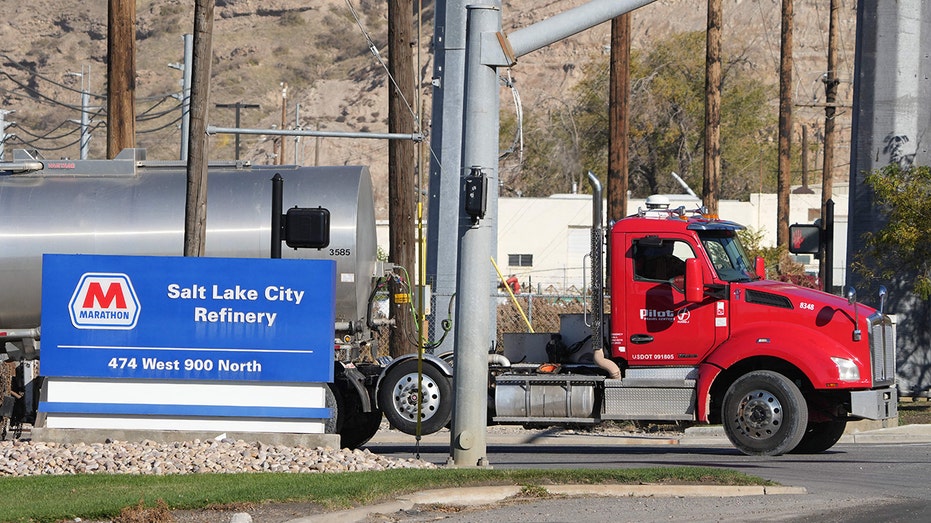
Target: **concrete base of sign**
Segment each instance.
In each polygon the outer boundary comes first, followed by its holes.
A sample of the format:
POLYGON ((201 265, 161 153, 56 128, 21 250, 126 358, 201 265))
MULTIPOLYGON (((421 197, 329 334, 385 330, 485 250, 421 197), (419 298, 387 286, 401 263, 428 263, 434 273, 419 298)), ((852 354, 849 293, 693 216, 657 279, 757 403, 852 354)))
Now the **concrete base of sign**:
MULTIPOLYGON (((102 443, 108 441, 122 441, 139 442, 146 440, 162 443, 168 443, 198 440, 213 440, 222 434, 191 431, 163 431, 108 429, 67 429, 34 427, 31 432, 32 441, 52 442, 65 444, 84 443, 102 443)), ((340 436, 336 434, 306 434, 290 433, 226 432, 225 438, 250 442, 260 442, 270 445, 283 445, 295 447, 315 448, 320 447, 340 448, 340 436)))

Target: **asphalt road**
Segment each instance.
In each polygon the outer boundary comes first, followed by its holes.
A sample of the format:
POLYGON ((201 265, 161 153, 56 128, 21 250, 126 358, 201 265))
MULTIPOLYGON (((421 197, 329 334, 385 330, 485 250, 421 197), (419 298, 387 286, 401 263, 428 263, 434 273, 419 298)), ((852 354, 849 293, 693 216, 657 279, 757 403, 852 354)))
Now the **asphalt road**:
MULTIPOLYGON (((613 522, 690 521, 811 521, 828 522, 931 521, 931 441, 890 438, 880 443, 841 443, 824 453, 813 455, 789 455, 763 458, 743 455, 719 438, 695 438, 691 441, 658 438, 626 439, 617 444, 611 437, 564 438, 565 443, 536 441, 526 436, 490 439, 486 449, 489 461, 494 468, 621 468, 687 465, 729 468, 774 481, 786 486, 805 487, 807 494, 728 497, 629 497, 549 499, 531 502, 503 503, 458 511, 425 509, 419 505, 409 510, 370 515, 365 521, 429 521, 490 523, 517 521, 549 522, 609 521, 613 522)), ((367 446, 372 452, 389 456, 412 457, 418 449, 421 459, 444 465, 449 457, 449 444, 435 438, 416 446, 396 439, 384 438, 367 446)))

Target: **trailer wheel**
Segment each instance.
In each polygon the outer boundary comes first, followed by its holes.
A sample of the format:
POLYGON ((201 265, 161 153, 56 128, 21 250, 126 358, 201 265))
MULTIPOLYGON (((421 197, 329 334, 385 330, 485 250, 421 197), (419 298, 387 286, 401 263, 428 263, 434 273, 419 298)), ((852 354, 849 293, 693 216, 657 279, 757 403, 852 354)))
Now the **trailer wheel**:
POLYGON ((350 392, 344 399, 343 405, 345 414, 340 431, 341 441, 341 446, 346 448, 353 449, 359 448, 370 440, 380 428, 383 413, 377 410, 370 412, 363 412, 361 402, 356 394, 350 392))
MULTIPOLYGON (((416 435, 418 390, 417 383, 417 360, 412 358, 400 362, 388 372, 379 387, 378 396, 379 405, 389 423, 395 428, 407 434, 416 435)), ((434 365, 424 362, 422 368, 421 431, 422 435, 434 433, 444 427, 450 420, 452 403, 451 381, 434 365)))
POLYGON ((325 434, 339 434, 340 428, 339 417, 342 413, 340 407, 341 401, 338 396, 340 392, 331 385, 328 385, 325 390, 325 407, 331 409, 331 417, 325 422, 325 434))
POLYGON ((381 412, 377 411, 367 413, 362 411, 361 403, 353 390, 348 392, 330 384, 326 390, 326 407, 332 409, 332 416, 325 425, 326 434, 339 434, 341 448, 355 449, 367 443, 379 429, 382 417, 381 412))
POLYGON ((822 452, 832 447, 843 435, 847 424, 846 420, 833 420, 824 422, 813 422, 809 423, 803 436, 800 443, 790 452, 794 454, 813 454, 822 452))
POLYGON ((808 419, 807 404, 799 389, 791 380, 779 373, 768 371, 755 371, 738 378, 730 387, 724 397, 722 412, 723 425, 728 438, 737 449, 748 455, 775 456, 790 452, 798 445, 805 433, 808 419))

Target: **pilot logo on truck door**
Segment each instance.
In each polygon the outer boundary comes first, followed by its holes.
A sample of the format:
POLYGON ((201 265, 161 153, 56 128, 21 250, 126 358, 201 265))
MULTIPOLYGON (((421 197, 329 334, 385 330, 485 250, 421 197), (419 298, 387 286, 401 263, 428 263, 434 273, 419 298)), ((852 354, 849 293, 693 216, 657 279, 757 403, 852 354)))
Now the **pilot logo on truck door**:
POLYGON ((86 273, 81 276, 69 303, 69 311, 73 327, 80 329, 133 329, 138 319, 140 305, 136 294, 128 275, 120 273, 86 273))

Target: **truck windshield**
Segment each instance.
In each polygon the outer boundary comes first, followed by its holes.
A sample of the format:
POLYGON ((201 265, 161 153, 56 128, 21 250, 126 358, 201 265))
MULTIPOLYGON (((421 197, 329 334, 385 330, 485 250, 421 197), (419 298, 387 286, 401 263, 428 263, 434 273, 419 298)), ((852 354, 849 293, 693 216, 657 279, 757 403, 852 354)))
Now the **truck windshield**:
POLYGON ((755 273, 754 265, 746 253, 735 231, 731 230, 712 230, 700 232, 700 239, 720 279, 728 282, 747 281, 758 279, 755 273))

